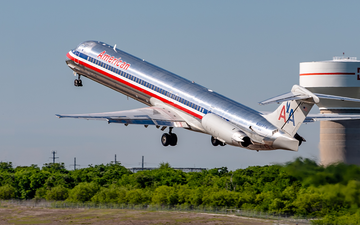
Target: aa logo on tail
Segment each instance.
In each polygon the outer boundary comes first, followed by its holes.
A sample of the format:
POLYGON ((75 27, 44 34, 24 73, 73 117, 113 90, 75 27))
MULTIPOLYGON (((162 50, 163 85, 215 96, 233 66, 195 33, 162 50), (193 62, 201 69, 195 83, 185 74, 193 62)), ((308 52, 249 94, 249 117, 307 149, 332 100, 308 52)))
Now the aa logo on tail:
POLYGON ((295 126, 294 111, 294 110, 290 108, 290 102, 287 102, 286 104, 286 108, 285 110, 285 106, 284 104, 280 112, 280 114, 278 120, 279 120, 283 119, 285 124, 286 122, 288 123, 292 121, 293 125, 294 126, 295 126), (286 119, 287 118, 289 119, 286 119))

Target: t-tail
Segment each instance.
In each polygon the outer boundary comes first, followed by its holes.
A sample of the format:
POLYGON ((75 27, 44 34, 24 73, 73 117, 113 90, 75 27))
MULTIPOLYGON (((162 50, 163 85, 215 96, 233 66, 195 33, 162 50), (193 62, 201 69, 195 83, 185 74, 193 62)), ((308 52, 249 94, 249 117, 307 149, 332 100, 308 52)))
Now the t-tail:
POLYGON ((274 102, 282 103, 275 111, 269 114, 263 115, 265 118, 279 129, 287 133, 290 137, 294 137, 302 124, 306 118, 314 104, 319 103, 319 98, 314 94, 302 87, 297 85, 294 85, 290 93, 278 96, 262 102, 259 104, 268 104, 274 102))

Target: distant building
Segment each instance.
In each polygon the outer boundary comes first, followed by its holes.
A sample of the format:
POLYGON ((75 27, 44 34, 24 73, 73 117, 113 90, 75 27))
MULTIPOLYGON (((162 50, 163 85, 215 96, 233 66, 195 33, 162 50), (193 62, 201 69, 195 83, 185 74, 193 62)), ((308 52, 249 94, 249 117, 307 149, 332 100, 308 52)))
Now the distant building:
MULTIPOLYGON (((128 169, 132 172, 135 173, 139 171, 147 170, 151 170, 160 169, 157 167, 143 167, 145 168, 139 167, 132 167, 130 168, 126 168, 128 169)), ((173 169, 178 170, 182 170, 184 172, 200 172, 204 170, 208 170, 205 168, 178 168, 172 167, 173 169)))
MULTIPOLYGON (((314 93, 318 93, 330 95, 334 95, 360 99, 360 61, 355 57, 343 57, 334 57, 333 60, 312 62, 304 62, 300 63, 300 85, 314 93)), ((360 120, 340 120, 336 121, 320 121, 320 156, 321 164, 327 166, 332 164, 341 162, 351 164, 360 165, 360 120)), ((360 104, 353 102, 329 100, 330 99, 322 99, 318 105, 321 114, 331 114, 352 115, 360 114, 360 104)))

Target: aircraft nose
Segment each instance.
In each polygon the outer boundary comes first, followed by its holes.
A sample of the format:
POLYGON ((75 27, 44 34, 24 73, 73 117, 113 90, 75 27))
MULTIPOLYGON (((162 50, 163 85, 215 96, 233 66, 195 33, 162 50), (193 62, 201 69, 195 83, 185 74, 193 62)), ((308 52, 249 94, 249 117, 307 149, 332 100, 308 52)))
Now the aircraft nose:
POLYGON ((298 140, 295 139, 290 137, 284 136, 282 135, 275 139, 275 141, 273 143, 273 147, 277 149, 281 149, 294 151, 298 151, 299 144, 298 140))

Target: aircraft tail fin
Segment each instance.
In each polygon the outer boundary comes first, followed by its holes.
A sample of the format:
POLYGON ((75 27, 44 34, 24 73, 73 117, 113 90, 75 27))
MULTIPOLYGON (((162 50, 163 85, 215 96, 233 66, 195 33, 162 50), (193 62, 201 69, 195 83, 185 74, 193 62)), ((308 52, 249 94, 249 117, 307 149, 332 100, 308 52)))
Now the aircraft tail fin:
POLYGON ((273 124, 280 130, 282 130, 289 134, 293 138, 307 116, 311 109, 315 103, 310 101, 296 100, 292 100, 284 102, 273 112, 264 116, 267 120, 273 124))
POLYGON ((289 134, 293 138, 307 116, 314 104, 319 103, 319 98, 314 94, 302 87, 297 85, 294 85, 290 93, 289 93, 275 97, 260 103, 261 104, 268 104, 274 102, 282 102, 282 104, 273 112, 264 116, 267 120, 273 124, 280 130, 282 130, 289 134))
MULTIPOLYGON (((289 134, 293 138, 296 132, 304 121, 314 104, 320 103, 320 99, 327 99, 343 101, 356 102, 360 102, 360 99, 338 96, 315 93, 313 93, 303 87, 298 85, 294 85, 291 90, 291 92, 260 102, 260 105, 263 105, 276 102, 278 103, 282 103, 274 112, 269 114, 263 115, 266 119, 277 127, 277 128, 282 130, 289 134)), ((339 115, 335 116, 333 115, 330 117, 320 116, 308 118, 307 121, 308 123, 310 118, 316 118, 320 120, 327 120, 350 119, 359 119, 358 115, 347 116, 343 115, 339 115)))

